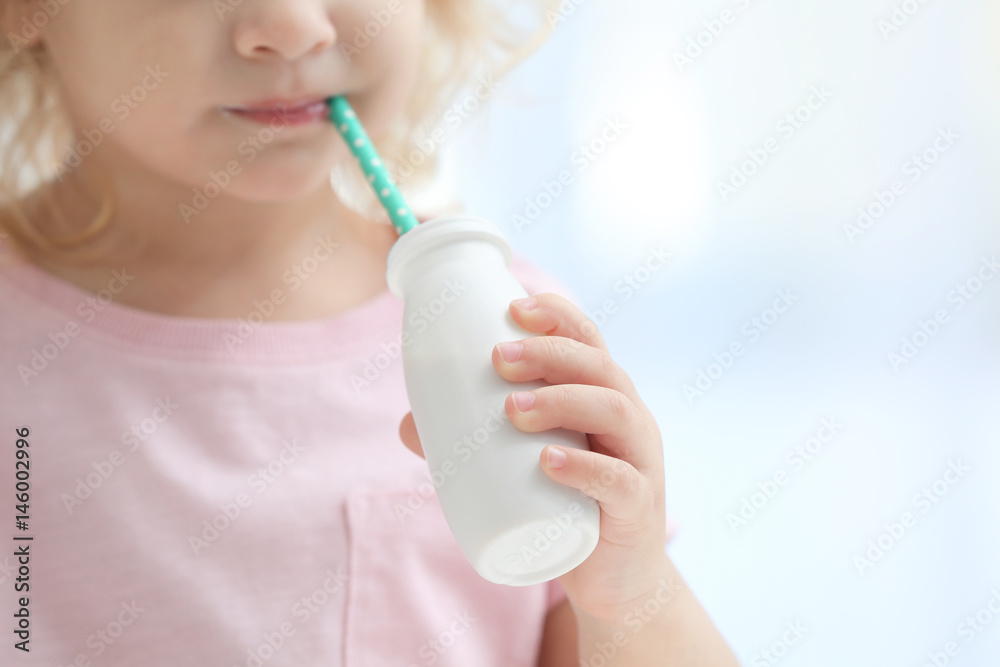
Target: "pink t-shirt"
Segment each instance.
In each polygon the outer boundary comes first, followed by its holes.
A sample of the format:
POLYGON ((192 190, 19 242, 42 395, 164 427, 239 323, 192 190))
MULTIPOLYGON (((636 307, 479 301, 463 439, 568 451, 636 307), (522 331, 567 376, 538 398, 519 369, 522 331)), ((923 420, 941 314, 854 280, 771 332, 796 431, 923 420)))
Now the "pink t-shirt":
MULTIPOLYGON (((70 665, 309 667, 534 666, 547 612, 566 597, 559 582, 512 588, 483 580, 466 561, 445 522, 424 461, 406 449, 397 436, 400 420, 409 409, 399 355, 403 303, 388 291, 331 318, 301 322, 188 318, 160 315, 106 301, 19 259, 0 241, 0 489, 5 527, 0 536, 0 612, 5 620, 0 663, 52 667, 70 665), (25 530, 16 529, 16 429, 28 429, 30 497, 25 530), (19 596, 29 597, 29 654, 14 649, 19 596), (15 549, 28 549, 28 592, 15 592, 20 564, 15 549)), ((510 269, 530 294, 551 290, 571 298, 566 287, 515 255, 510 269)), ((109 278, 108 298, 132 278, 124 269, 109 278)))

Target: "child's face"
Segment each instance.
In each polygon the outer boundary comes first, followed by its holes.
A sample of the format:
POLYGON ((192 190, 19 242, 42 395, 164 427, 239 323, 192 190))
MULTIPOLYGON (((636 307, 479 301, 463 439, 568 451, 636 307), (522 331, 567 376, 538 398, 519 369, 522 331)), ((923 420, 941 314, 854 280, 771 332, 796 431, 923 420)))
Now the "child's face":
MULTIPOLYGON (((333 126, 324 122, 294 126, 277 120, 263 124, 221 112, 220 106, 245 106, 262 100, 347 94, 370 134, 376 138, 402 107, 411 90, 419 59, 425 0, 101 0, 97 2, 46 3, 59 7, 40 35, 55 65, 80 141, 100 146, 113 170, 143 168, 191 193, 191 188, 227 180, 222 172, 239 173, 224 190, 224 195, 252 201, 286 201, 311 192, 327 181, 331 166, 350 156, 333 126)), ((42 11, 40 3, 29 12, 42 11)))

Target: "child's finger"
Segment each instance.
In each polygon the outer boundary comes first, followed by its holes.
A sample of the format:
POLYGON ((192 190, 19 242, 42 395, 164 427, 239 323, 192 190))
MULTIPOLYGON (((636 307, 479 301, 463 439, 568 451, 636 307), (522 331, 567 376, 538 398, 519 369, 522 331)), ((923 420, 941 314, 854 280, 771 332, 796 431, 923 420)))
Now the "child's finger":
POLYGON ((550 384, 582 384, 605 387, 619 391, 638 405, 641 401, 629 376, 613 361, 608 352, 562 336, 546 335, 499 343, 494 347, 491 358, 494 368, 507 380, 513 382, 524 382, 541 379, 550 384))
POLYGON ((543 469, 549 477, 558 482, 577 489, 598 501, 606 514, 617 521, 627 524, 640 523, 648 517, 655 502, 655 495, 647 479, 634 467, 626 461, 595 452, 549 445, 542 450, 540 459, 543 469))
POLYGON ((413 419, 412 412, 408 412, 401 421, 399 428, 399 434, 402 441, 405 446, 420 457, 424 458, 422 447, 413 419))
POLYGON ((563 297, 554 293, 548 292, 513 301, 509 306, 509 311, 517 324, 529 331, 570 338, 608 352, 608 347, 596 325, 574 304, 563 297), (526 310, 522 304, 525 300, 533 306, 526 310))
POLYGON ((504 405, 505 412, 512 424, 523 432, 540 432, 555 428, 562 428, 587 434, 612 455, 628 462, 642 472, 662 468, 661 446, 651 444, 656 442, 643 415, 627 396, 616 390, 588 385, 561 384, 540 387, 529 391, 519 390, 508 395, 504 405))

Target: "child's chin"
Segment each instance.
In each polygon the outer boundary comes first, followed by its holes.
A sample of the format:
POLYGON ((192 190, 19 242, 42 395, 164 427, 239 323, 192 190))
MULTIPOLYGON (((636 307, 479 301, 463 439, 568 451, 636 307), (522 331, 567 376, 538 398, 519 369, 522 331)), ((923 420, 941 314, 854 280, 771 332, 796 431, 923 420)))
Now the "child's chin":
POLYGON ((287 173, 279 177, 268 178, 264 175, 252 179, 248 178, 239 183, 238 188, 234 184, 232 195, 246 201, 264 204, 294 203, 310 197, 318 195, 320 190, 325 187, 327 182, 325 178, 319 177, 314 173, 297 178, 290 177, 287 173))

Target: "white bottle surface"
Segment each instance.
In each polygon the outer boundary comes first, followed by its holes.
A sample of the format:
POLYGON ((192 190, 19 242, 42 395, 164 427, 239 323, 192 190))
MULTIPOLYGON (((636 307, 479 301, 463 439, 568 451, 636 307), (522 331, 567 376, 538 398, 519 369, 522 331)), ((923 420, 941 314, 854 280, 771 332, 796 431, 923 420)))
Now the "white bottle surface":
POLYGON ((549 581, 573 569, 591 555, 599 539, 599 507, 596 501, 580 491, 550 480, 540 468, 540 454, 547 443, 587 450, 586 435, 560 428, 533 433, 521 431, 508 421, 504 408, 507 395, 516 390, 531 390, 548 384, 541 380, 515 383, 503 379, 492 366, 492 349, 497 343, 537 336, 516 324, 508 312, 509 302, 529 295, 508 270, 512 251, 497 226, 487 220, 464 216, 433 219, 404 233, 389 251, 386 280, 391 291, 404 301, 402 353, 406 387, 416 427, 446 521, 467 559, 482 577, 494 583, 521 586, 549 581))

